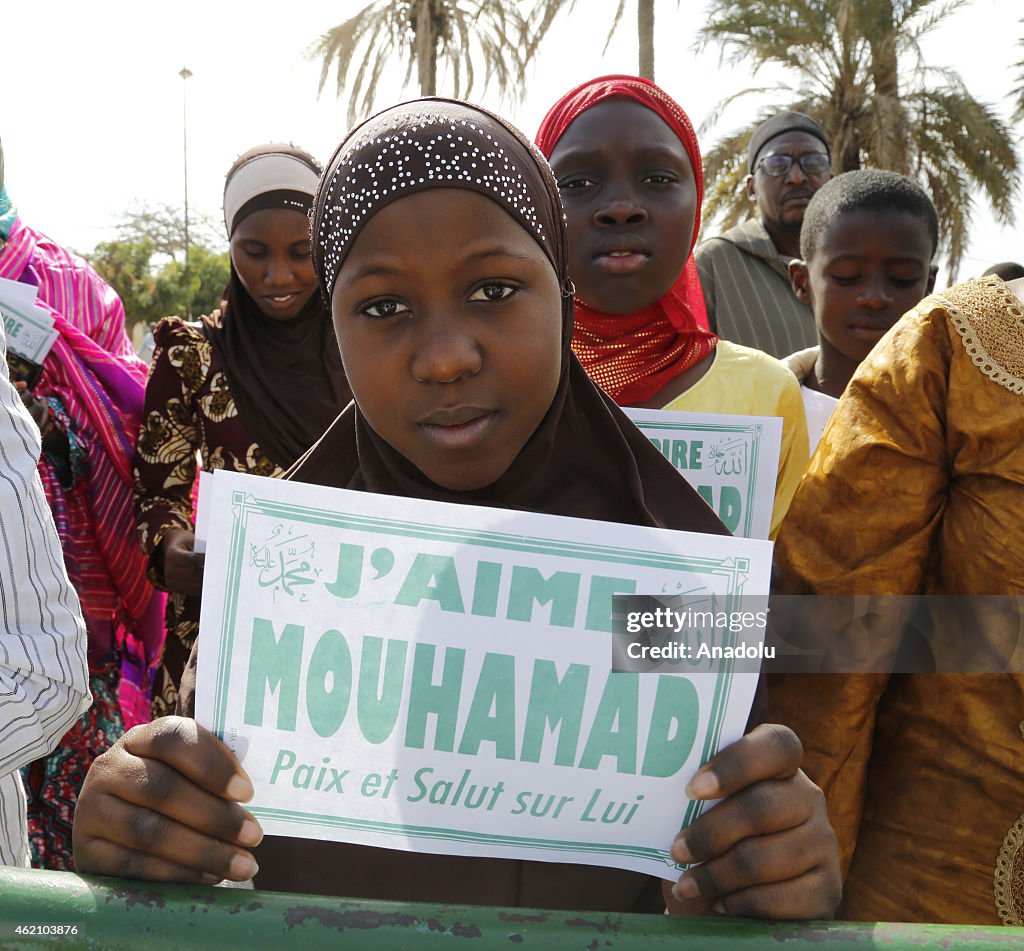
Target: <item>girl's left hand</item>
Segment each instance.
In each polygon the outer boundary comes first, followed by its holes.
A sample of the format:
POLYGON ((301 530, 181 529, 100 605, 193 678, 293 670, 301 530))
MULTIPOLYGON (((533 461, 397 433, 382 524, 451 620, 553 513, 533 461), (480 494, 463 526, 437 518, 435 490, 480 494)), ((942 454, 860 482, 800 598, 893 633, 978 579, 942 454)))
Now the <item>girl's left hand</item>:
POLYGON ((828 821, 824 796, 800 769, 803 751, 799 739, 787 726, 763 725, 721 751, 698 771, 685 789, 689 798, 705 800, 722 799, 676 837, 670 854, 680 864, 694 863, 666 893, 669 911, 682 914, 717 914, 768 919, 829 919, 835 914, 842 892, 836 837, 828 821))

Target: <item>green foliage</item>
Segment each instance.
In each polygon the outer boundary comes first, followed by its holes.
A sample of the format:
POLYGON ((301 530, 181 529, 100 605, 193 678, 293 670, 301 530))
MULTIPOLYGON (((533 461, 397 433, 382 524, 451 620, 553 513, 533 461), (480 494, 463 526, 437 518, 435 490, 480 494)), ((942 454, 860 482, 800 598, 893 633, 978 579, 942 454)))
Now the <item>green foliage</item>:
POLYGON ((151 323, 169 315, 185 316, 190 312, 195 315, 208 313, 219 306, 230 272, 229 253, 214 246, 209 237, 210 225, 191 228, 187 271, 184 262, 183 217, 172 206, 153 209, 145 208, 125 213, 118 227, 119 238, 98 245, 92 252, 85 255, 100 274, 118 293, 124 303, 128 328, 139 322, 151 323))
POLYGON ((406 61, 405 85, 409 83, 415 73, 421 95, 437 95, 438 69, 446 64, 451 74, 452 87, 443 92, 460 99, 472 95, 481 66, 484 89, 493 82, 502 96, 520 95, 525 83, 529 26, 517 3, 504 0, 374 0, 348 20, 328 30, 309 48, 309 58, 321 60, 320 92, 326 84, 332 68, 336 70, 336 91, 339 98, 348 93, 347 119, 351 125, 373 112, 380 78, 399 61, 406 61))
POLYGON ((954 278, 966 249, 972 214, 972 189, 981 189, 1000 223, 1013 224, 1013 203, 1019 184, 1019 163, 1009 128, 990 107, 972 97, 955 71, 927 66, 922 59, 919 40, 966 0, 712 0, 700 42, 721 44, 732 63, 743 62, 755 71, 766 64, 781 65, 793 73, 796 82, 776 87, 777 103, 739 131, 732 133, 705 156, 706 216, 728 227, 755 211, 744 189, 746 144, 757 125, 771 114, 787 108, 805 112, 821 123, 829 140, 836 173, 868 166, 894 170, 913 176, 931 195, 939 214, 941 251, 954 278))
POLYGON ((151 262, 154 251, 153 242, 144 239, 137 242, 115 240, 101 243, 92 252, 84 254, 96 270, 117 292, 124 304, 128 328, 140 320, 151 321, 155 312, 156 278, 151 269, 151 262))
POLYGON ((208 314, 219 306, 229 279, 230 263, 228 252, 216 252, 206 247, 192 245, 189 252, 189 264, 187 272, 183 261, 172 261, 164 265, 158 273, 155 299, 160 317, 171 314, 184 315, 188 312, 189 299, 193 315, 208 314))

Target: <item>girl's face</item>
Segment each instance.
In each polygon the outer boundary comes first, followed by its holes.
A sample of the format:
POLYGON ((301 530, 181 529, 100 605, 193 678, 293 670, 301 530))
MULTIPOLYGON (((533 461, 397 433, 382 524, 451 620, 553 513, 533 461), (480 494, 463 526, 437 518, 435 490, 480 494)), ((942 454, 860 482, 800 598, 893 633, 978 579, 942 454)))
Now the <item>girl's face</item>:
POLYGON ((241 283, 265 316, 279 320, 288 320, 297 317, 318 287, 312 263, 309 239, 309 223, 307 217, 299 211, 281 208, 259 210, 245 217, 235 229, 230 242, 230 252, 233 265, 241 283))
POLYGON ((667 292, 680 275, 688 258, 697 204, 696 185, 692 166, 681 140, 657 114, 639 102, 626 98, 610 98, 585 111, 571 123, 552 152, 550 162, 555 175, 568 224, 570 275, 581 299, 593 308, 609 314, 632 313, 655 302, 667 292))
POLYGON ((393 202, 374 215, 358 234, 339 273, 332 299, 332 314, 345 368, 356 402, 372 429, 437 485, 463 492, 488 486, 504 474, 546 414, 558 385, 561 361, 561 294, 556 274, 544 252, 526 230, 493 200, 467 189, 428 189, 393 202))

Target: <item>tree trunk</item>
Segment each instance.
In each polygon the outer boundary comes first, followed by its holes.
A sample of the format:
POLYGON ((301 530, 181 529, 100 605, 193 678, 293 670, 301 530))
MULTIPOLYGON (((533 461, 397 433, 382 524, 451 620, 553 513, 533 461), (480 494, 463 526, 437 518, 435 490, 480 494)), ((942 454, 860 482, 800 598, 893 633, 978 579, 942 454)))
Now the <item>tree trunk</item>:
POLYGON ((436 0, 418 0, 415 39, 418 77, 421 96, 436 96, 437 70, 437 44, 438 38, 435 28, 434 8, 436 0))
POLYGON ((654 0, 638 0, 637 15, 637 21, 639 52, 639 75, 650 80, 654 81, 654 0))
POLYGON ((857 120, 862 110, 859 90, 848 85, 844 85, 834 93, 828 108, 831 119, 829 124, 830 150, 832 158, 832 169, 835 174, 858 170, 861 166, 861 150, 866 143, 862 142, 860 125, 857 120))
POLYGON ((892 2, 878 3, 877 14, 878 18, 866 32, 871 58, 870 71, 874 88, 875 124, 875 159, 880 167, 905 174, 909 172, 908 151, 909 133, 906 112, 900 96, 899 83, 899 67, 894 30, 895 17, 892 2))
POLYGON ((861 168, 860 153, 860 147, 857 137, 856 129, 854 124, 844 119, 830 145, 833 169, 836 174, 857 170, 861 168))

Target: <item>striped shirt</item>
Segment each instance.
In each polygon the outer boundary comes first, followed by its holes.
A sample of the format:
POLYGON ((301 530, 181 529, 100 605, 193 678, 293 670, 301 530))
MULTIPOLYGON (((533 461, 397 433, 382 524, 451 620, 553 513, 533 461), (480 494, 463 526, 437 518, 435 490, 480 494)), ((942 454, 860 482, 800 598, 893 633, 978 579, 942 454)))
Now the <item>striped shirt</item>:
MULTIPOLYGON (((41 449, 40 433, 5 372, 0 373, 0 865, 29 865, 26 819, 26 803, 19 768, 49 753, 92 702, 88 687, 85 627, 78 598, 67 577, 57 534, 36 467, 41 449)), ((6 345, 0 320, 0 354, 6 361, 6 345)))
POLYGON ((752 219, 702 242, 695 251, 695 258, 706 303, 710 329, 724 339, 764 351, 780 360, 796 351, 817 345, 818 337, 811 307, 796 299, 790 285, 787 260, 780 255, 760 220, 752 219))

